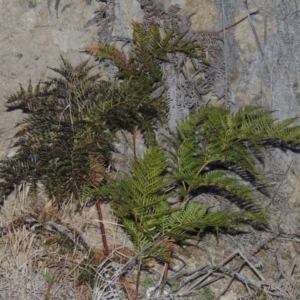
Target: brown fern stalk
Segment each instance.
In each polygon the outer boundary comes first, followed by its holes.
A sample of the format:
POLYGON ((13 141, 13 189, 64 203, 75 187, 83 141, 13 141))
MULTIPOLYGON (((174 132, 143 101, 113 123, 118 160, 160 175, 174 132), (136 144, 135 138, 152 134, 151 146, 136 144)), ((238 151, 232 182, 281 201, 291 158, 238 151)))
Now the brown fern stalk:
POLYGON ((160 295, 163 295, 165 287, 167 280, 169 268, 169 262, 166 262, 165 264, 163 277, 162 282, 162 286, 160 291, 160 295))
POLYGON ((137 266, 138 264, 138 269, 136 279, 136 285, 135 296, 135 300, 138 300, 138 295, 140 282, 141 270, 141 258, 139 258, 136 260, 137 266))
POLYGON ((137 161, 137 157, 136 146, 136 134, 138 129, 137 126, 136 126, 133 131, 132 137, 133 139, 133 150, 134 160, 137 161))
MULTIPOLYGON (((96 207, 98 215, 100 230, 101 233, 104 250, 104 254, 108 256, 109 254, 109 250, 107 240, 106 232, 104 224, 103 216, 101 206, 100 197, 98 196, 96 196, 96 207)), ((92 171, 92 176, 94 183, 96 179, 96 173, 94 169, 92 171)), ((95 186, 93 187, 97 189, 95 186)))
MULTIPOLYGON (((108 245, 106 232, 104 224, 103 214, 102 213, 100 197, 98 196, 96 196, 96 207, 98 215, 100 229, 102 240, 103 245, 104 249, 104 253, 106 256, 109 255, 109 249, 108 245)), ((92 182, 91 182, 85 177, 83 177, 83 178, 90 186, 96 190, 98 190, 98 187, 92 182)), ((95 182, 96 178, 96 173, 94 169, 92 171, 92 177, 94 182, 95 182)))
POLYGON ((96 205, 98 216, 100 228, 102 239, 104 250, 104 254, 107 255, 109 254, 109 250, 107 240, 106 232, 105 227, 103 221, 104 221, 103 218, 102 211, 101 207, 100 198, 99 196, 96 196, 96 205))
MULTIPOLYGON (((173 253, 174 253, 176 241, 173 239, 166 236, 164 237, 162 237, 162 241, 165 246, 165 247, 169 249, 169 257, 171 258, 173 253)), ((163 294, 167 280, 168 274, 170 268, 170 264, 167 260, 165 263, 164 272, 162 280, 162 287, 160 293, 162 296, 163 294)))
POLYGON ((51 294, 50 292, 53 285, 53 282, 52 281, 48 281, 46 293, 45 291, 45 300, 50 300, 51 298, 51 294))

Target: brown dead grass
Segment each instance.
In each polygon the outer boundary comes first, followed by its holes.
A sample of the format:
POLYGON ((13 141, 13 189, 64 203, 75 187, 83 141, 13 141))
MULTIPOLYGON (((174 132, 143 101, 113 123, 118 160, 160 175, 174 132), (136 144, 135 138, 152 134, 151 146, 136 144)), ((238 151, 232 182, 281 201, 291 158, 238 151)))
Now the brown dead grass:
MULTIPOLYGON (((135 300, 137 271, 135 257, 128 237, 112 214, 109 204, 103 204, 104 219, 111 255, 104 257, 96 207, 84 207, 77 212, 71 203, 59 210, 41 194, 33 198, 28 195, 29 188, 25 183, 6 201, 0 212, 0 299, 28 300, 37 299, 49 300, 54 299, 73 299, 77 300, 96 299, 106 290, 117 290, 121 299, 135 300)), ((176 248, 176 257, 170 267, 168 285, 175 291, 185 279, 192 278, 196 270, 206 267, 216 270, 202 282, 198 276, 199 286, 192 289, 191 299, 201 299, 203 289, 199 291, 198 287, 208 287, 215 299, 237 299, 242 295, 247 299, 251 299, 250 295, 262 295, 267 299, 300 299, 300 232, 300 208, 286 198, 284 202, 279 196, 275 196, 270 206, 272 228, 268 231, 257 230, 249 228, 242 235, 222 234, 218 240, 212 235, 207 235, 199 242, 176 248), (219 264, 238 249, 246 257, 250 264, 238 255, 221 266, 219 264), (258 286, 270 291, 270 293, 258 294, 258 286), (213 279, 219 276, 219 280, 209 283, 213 279), (282 230, 290 227, 289 232, 282 230), (275 294, 286 296, 281 298, 275 294), (252 271, 254 265, 256 272, 252 271)), ((146 291, 160 283, 163 266, 153 258, 144 261, 139 290, 140 299, 145 299, 146 291)), ((177 293, 182 295, 190 290, 196 279, 192 279, 177 293)))

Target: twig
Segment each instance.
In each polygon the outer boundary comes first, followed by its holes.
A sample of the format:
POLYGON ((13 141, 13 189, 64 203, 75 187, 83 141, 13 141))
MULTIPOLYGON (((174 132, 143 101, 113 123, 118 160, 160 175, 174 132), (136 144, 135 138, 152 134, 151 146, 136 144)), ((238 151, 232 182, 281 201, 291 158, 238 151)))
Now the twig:
MULTIPOLYGON (((227 45, 226 38, 225 27, 223 30, 224 49, 224 58, 225 76, 225 101, 226 107, 228 104, 228 74, 227 61, 226 57, 227 49, 227 45)), ((224 0, 222 0, 222 19, 224 25, 225 23, 225 13, 224 0)))
POLYGON ((202 278, 201 278, 194 283, 190 288, 190 289, 194 289, 195 288, 201 283, 214 273, 215 271, 219 269, 223 266, 225 265, 235 257, 239 252, 239 250, 236 250, 219 264, 216 266, 212 266, 211 271, 210 271, 202 278))
POLYGON ((264 277, 260 273, 255 266, 251 263, 250 262, 244 254, 239 250, 238 249, 239 253, 238 254, 242 257, 247 264, 252 270, 260 279, 260 280, 265 281, 266 281, 264 277))
MULTIPOLYGON (((238 21, 233 24, 232 24, 229 26, 216 32, 216 34, 219 34, 226 30, 230 29, 236 26, 242 22, 249 17, 247 16, 238 21)), ((257 10, 251 13, 249 14, 252 15, 258 14, 259 10, 257 10)))
POLYGON ((171 280, 177 280, 177 279, 182 277, 186 275, 190 276, 184 281, 180 284, 177 290, 178 291, 184 286, 188 283, 195 280, 196 279, 203 275, 207 273, 207 272, 210 268, 209 266, 205 266, 195 270, 189 273, 187 273, 184 271, 177 274, 173 277, 171 277, 171 280))
POLYGON ((168 267, 166 262, 163 269, 163 273, 162 271, 159 281, 158 279, 158 282, 151 292, 151 297, 153 297, 155 296, 157 291, 160 289, 159 294, 162 295, 163 295, 164 291, 165 284, 164 283, 165 274, 168 272, 168 267))
MULTIPOLYGON (((265 241, 264 241, 257 246, 256 249, 255 249, 250 253, 249 258, 250 258, 257 254, 264 246, 268 244, 272 241, 278 237, 278 234, 277 234, 273 236, 265 241)), ((216 298, 216 300, 220 298, 223 294, 224 295, 232 283, 234 279, 234 277, 233 276, 226 286, 220 293, 216 298)), ((233 268, 239 273, 242 270, 246 263, 246 261, 244 261, 238 265, 237 268, 233 268)))
MULTIPOLYGON (((226 258, 219 264, 215 266, 207 267, 209 266, 202 267, 198 269, 191 274, 188 279, 181 283, 181 284, 176 291, 177 294, 182 288, 184 286, 190 282, 194 282, 192 286, 185 292, 180 294, 180 296, 186 296, 192 293, 193 290, 201 288, 225 276, 224 274, 216 279, 214 278, 208 282, 204 282, 207 278, 213 275, 213 273, 217 272, 218 270, 222 272, 233 274, 233 275, 230 281, 220 294, 218 295, 216 299, 219 299, 228 289, 234 279, 236 278, 243 282, 246 286, 249 285, 254 287, 257 289, 262 290, 261 286, 252 282, 246 278, 239 274, 246 263, 258 277, 262 282, 266 282, 265 279, 255 267, 243 253, 239 248, 230 255, 226 258), (225 268, 225 265, 233 259, 238 254, 244 261, 232 269, 225 268), (194 280, 201 276, 195 283, 194 280)), ((250 258, 260 251, 265 245, 269 243, 273 240, 277 238, 278 234, 277 234, 259 244, 257 248, 253 250, 249 256, 250 258)), ((174 278, 177 278, 181 275, 186 275, 181 273, 174 278)))
POLYGON ((271 204, 275 198, 277 194, 283 183, 283 182, 286 178, 287 173, 289 170, 293 162, 293 160, 292 160, 289 165, 284 174, 283 178, 278 186, 278 187, 275 192, 272 198, 269 203, 266 207, 267 212, 271 204))
POLYGON ((289 14, 287 18, 289 19, 292 15, 299 12, 300 10, 298 9, 289 14))
POLYGON ((188 296, 193 293, 194 293, 195 290, 198 290, 213 283, 213 282, 217 281, 222 278, 224 278, 225 275, 223 274, 216 277, 217 278, 212 278, 212 279, 205 282, 195 288, 191 287, 186 291, 184 293, 178 294, 176 294, 180 297, 184 297, 188 296))
MULTIPOLYGON (((228 288, 230 287, 232 283, 235 278, 236 277, 232 277, 228 283, 225 287, 219 294, 216 298, 216 300, 217 300, 223 295, 227 292, 228 288)), ((245 264, 245 262, 242 262, 239 266, 237 270, 237 274, 238 273, 241 271, 245 264)))
POLYGON ((242 1, 244 2, 244 6, 246 10, 250 26, 251 26, 253 33, 255 37, 256 43, 258 47, 261 54, 262 58, 264 58, 264 53, 261 46, 257 33, 251 18, 251 14, 250 14, 247 2, 247 0, 242 1))

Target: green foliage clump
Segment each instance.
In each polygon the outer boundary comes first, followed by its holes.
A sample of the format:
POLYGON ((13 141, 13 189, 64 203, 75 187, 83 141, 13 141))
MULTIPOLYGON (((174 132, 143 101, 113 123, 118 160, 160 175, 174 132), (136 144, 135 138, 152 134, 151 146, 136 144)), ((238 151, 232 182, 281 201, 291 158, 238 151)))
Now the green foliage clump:
POLYGON ((99 190, 102 195, 110 194, 113 199, 112 203, 115 214, 119 217, 133 240, 137 252, 145 250, 145 255, 150 254, 164 260, 170 260, 172 252, 172 244, 183 241, 187 238, 199 238, 206 229, 213 229, 216 233, 225 228, 238 228, 247 224, 252 223, 267 225, 268 217, 263 208, 263 201, 268 193, 267 181, 264 177, 260 168, 265 148, 269 146, 279 146, 273 141, 281 141, 280 149, 290 148, 293 143, 295 152, 300 141, 300 126, 290 126, 296 119, 292 119, 281 122, 275 122, 270 112, 256 107, 249 107, 235 114, 226 109, 211 107, 206 107, 178 127, 178 135, 174 135, 170 146, 164 151, 156 147, 151 147, 144 158, 134 162, 132 174, 127 173, 111 182, 99 190), (235 204, 235 209, 228 210, 216 210, 203 200, 194 201, 198 195, 204 195, 208 193, 218 195, 235 204), (177 205, 171 205, 168 199, 178 199, 177 205))
POLYGON ((115 214, 119 217, 133 239, 138 252, 146 248, 149 244, 153 244, 149 250, 145 254, 150 253, 162 259, 170 260, 170 242, 175 241, 182 241, 187 238, 193 236, 199 236, 208 226, 218 230, 223 227, 231 227, 236 228, 239 224, 237 217, 248 215, 246 212, 232 212, 228 211, 208 213, 209 208, 207 204, 202 204, 182 202, 179 206, 174 207, 167 201, 169 197, 176 196, 174 190, 167 192, 172 184, 174 184, 174 177, 166 173, 167 161, 165 154, 156 148, 151 148, 144 158, 134 163, 133 175, 125 174, 122 178, 111 181, 109 185, 102 189, 101 193, 110 193, 113 199, 112 203, 115 214))
POLYGON ((183 51, 196 55, 195 48, 190 42, 182 41, 183 35, 176 36, 172 30, 163 38, 160 33, 158 26, 152 26, 149 30, 139 24, 134 24, 133 50, 128 57, 122 52, 110 45, 98 45, 92 52, 95 58, 101 61, 109 58, 117 68, 118 72, 112 82, 101 81, 101 74, 97 73, 91 75, 92 68, 87 60, 74 68, 66 59, 62 58, 63 66, 59 68, 51 68, 59 76, 40 83, 35 87, 30 83, 26 91, 21 85, 20 90, 8 98, 9 110, 22 109, 29 114, 19 125, 20 129, 16 136, 18 140, 15 146, 21 146, 13 159, 1 161, 0 166, 0 176, 3 180, 0 185, 2 195, 10 192, 14 185, 18 185, 23 181, 31 182, 31 191, 35 190, 38 183, 42 183, 50 197, 56 199, 57 203, 62 203, 66 200, 80 198, 84 185, 92 185, 105 177, 105 168, 111 163, 111 153, 116 131, 123 129, 131 132, 138 127, 143 133, 147 143, 155 143, 154 127, 159 119, 163 119, 165 114, 165 102, 162 92, 153 96, 155 91, 163 84, 159 61, 166 60, 168 52, 183 51))
MULTIPOLYGON (((137 125, 145 137, 145 141, 148 145, 156 142, 154 132, 152 127, 158 125, 154 123, 159 119, 165 120, 167 115, 166 108, 164 90, 165 92, 164 81, 161 68, 161 62, 169 62, 168 53, 182 52, 187 54, 191 57, 202 58, 204 53, 200 45, 194 45, 192 42, 183 40, 185 34, 175 34, 174 29, 168 30, 163 37, 161 29, 158 25, 152 25, 149 29, 141 24, 135 23, 133 26, 133 35, 132 50, 126 54, 110 44, 101 44, 88 48, 87 51, 95 56, 98 60, 108 59, 117 67, 118 71, 115 76, 120 84, 118 91, 117 97, 121 103, 123 115, 120 119, 118 110, 117 112, 113 106, 110 117, 122 121, 118 127, 124 127, 123 121, 128 128, 130 123, 129 132, 137 125), (158 111, 161 113, 154 118, 153 111, 158 111), (128 103, 123 100, 129 99, 128 103), (144 107, 141 103, 145 103, 144 107), (135 112, 139 109, 139 113, 135 112), (127 119, 123 116, 127 116, 127 119)), ((115 124, 108 124, 112 126, 115 124)))
POLYGON ((20 91, 8 98, 9 109, 22 109, 29 114, 20 124, 21 128, 16 136, 18 140, 16 145, 20 147, 16 156, 12 159, 1 161, 0 174, 4 180, 1 184, 2 194, 8 194, 14 185, 19 185, 23 180, 32 183, 32 192, 36 187, 38 182, 43 183, 49 196, 60 203, 70 198, 77 198, 81 196, 82 190, 85 185, 94 181, 96 172, 96 179, 102 180, 104 168, 110 163, 110 154, 113 149, 114 133, 118 130, 123 129, 131 131, 138 126, 148 137, 147 141, 154 141, 153 127, 158 119, 164 115, 165 107, 163 96, 151 97, 151 93, 161 84, 161 74, 158 60, 162 58, 164 52, 173 51, 175 46, 180 50, 190 51, 185 42, 181 43, 179 38, 172 42, 173 48, 168 44, 171 36, 161 39, 157 27, 153 27, 148 31, 140 25, 136 24, 134 34, 134 50, 127 59, 124 53, 109 45, 99 45, 98 52, 93 54, 96 59, 110 59, 119 70, 113 82, 101 81, 101 74, 90 75, 92 67, 88 65, 88 60, 74 68, 67 60, 62 58, 63 65, 60 69, 50 68, 60 76, 39 84, 34 88, 30 83, 26 91, 21 85, 20 91))
POLYGON ((58 78, 53 78, 43 83, 39 83, 34 89, 30 83, 26 91, 22 86, 18 93, 8 98, 9 109, 20 108, 29 114, 20 124, 20 129, 16 136, 18 140, 16 145, 20 147, 16 155, 13 159, 2 161, 0 173, 8 184, 18 184, 23 181, 31 182, 33 191, 39 181, 44 184, 49 196, 60 201, 65 197, 77 197, 84 183, 84 178, 90 178, 91 167, 97 168, 106 162, 109 158, 109 152, 112 148, 110 133, 106 131, 105 120, 89 118, 92 113, 90 107, 91 103, 99 102, 104 89, 98 81, 100 75, 89 75, 90 68, 87 61, 76 67, 72 66, 67 60, 63 59, 63 68, 53 70, 62 76, 58 78))
POLYGON ((262 166, 264 161, 264 152, 266 148, 275 147, 285 150, 289 149, 298 152, 300 140, 300 126, 290 126, 295 122, 295 118, 288 119, 277 123, 272 116, 272 112, 258 107, 249 106, 235 114, 226 109, 214 107, 205 107, 199 113, 191 115, 190 120, 179 126, 179 137, 172 142, 176 150, 174 157, 178 183, 182 182, 181 187, 181 194, 187 199, 192 194, 210 191, 227 197, 244 208, 261 209, 260 204, 264 196, 268 196, 268 183, 263 174, 262 166))

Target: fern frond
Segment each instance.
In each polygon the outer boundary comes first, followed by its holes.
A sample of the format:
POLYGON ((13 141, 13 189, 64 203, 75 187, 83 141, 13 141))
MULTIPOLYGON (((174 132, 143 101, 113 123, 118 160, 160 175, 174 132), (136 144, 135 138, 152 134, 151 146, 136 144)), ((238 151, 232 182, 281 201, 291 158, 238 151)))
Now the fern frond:
MULTIPOLYGON (((245 225, 246 220, 262 223, 266 223, 266 218, 262 211, 255 193, 250 187, 241 183, 238 179, 227 176, 227 171, 214 171, 204 174, 188 174, 184 177, 169 176, 164 170, 168 167, 166 154, 154 147, 150 147, 144 158, 134 163, 132 175, 126 174, 110 183, 111 187, 106 189, 106 193, 110 193, 113 200, 112 204, 115 212, 125 226, 133 240, 136 249, 141 249, 152 243, 151 254, 161 259, 170 260, 170 252, 165 244, 161 242, 161 236, 178 242, 188 238, 199 238, 204 231, 209 228, 218 231, 222 228, 237 228, 245 225), (191 196, 200 191, 201 187, 217 187, 219 191, 224 190, 223 197, 233 196, 231 200, 248 211, 210 212, 207 204, 201 205, 194 203, 184 202, 179 206, 174 207, 167 201, 169 197, 175 196, 175 190, 173 189, 166 193, 168 186, 179 184, 179 177, 188 188, 188 192, 191 196)), ((189 157, 182 158, 183 164, 188 161, 189 157)))
POLYGON ((282 122, 276 122, 272 117, 272 112, 256 107, 247 107, 235 114, 228 110, 212 107, 205 107, 198 113, 191 116, 190 120, 180 125, 178 129, 180 140, 177 155, 173 159, 173 164, 175 171, 174 178, 183 185, 180 189, 183 199, 208 191, 223 196, 241 208, 252 213, 254 217, 262 223, 266 215, 262 208, 263 194, 268 197, 268 183, 259 165, 263 160, 264 151, 267 146, 277 147, 283 149, 299 149, 299 126, 291 126, 297 120, 293 118, 282 122), (290 136, 286 139, 287 132, 291 132, 290 136))
POLYGON ((8 108, 9 111, 15 109, 21 109, 25 112, 28 112, 32 110, 36 109, 36 107, 42 99, 42 95, 46 92, 45 90, 41 88, 41 81, 37 84, 35 88, 34 89, 30 80, 26 91, 21 84, 20 89, 17 93, 12 95, 7 98, 8 108))
POLYGON ((138 23, 134 23, 133 26, 133 35, 134 45, 136 49, 136 50, 141 52, 145 46, 145 41, 148 34, 147 33, 146 29, 143 25, 143 24, 138 23))

